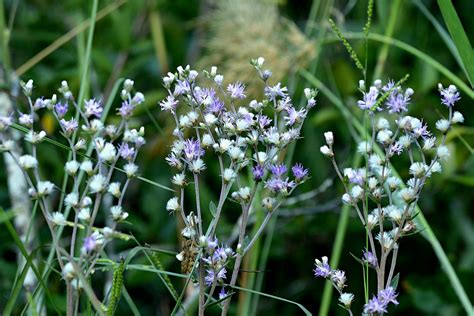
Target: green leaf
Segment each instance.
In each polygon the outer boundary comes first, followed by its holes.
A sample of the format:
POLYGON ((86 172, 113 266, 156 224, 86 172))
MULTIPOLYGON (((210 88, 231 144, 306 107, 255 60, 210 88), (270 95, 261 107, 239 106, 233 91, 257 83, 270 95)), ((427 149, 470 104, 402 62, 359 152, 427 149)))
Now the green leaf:
POLYGON ((472 47, 463 27, 455 9, 451 1, 449 0, 438 0, 438 4, 449 32, 450 33, 465 68, 466 75, 472 87, 474 83, 474 58, 473 51, 472 47))
POLYGON ((209 206, 209 210, 214 218, 216 217, 216 213, 217 209, 216 205, 211 201, 210 200, 209 206))
POLYGON ((400 276, 400 272, 399 274, 398 272, 392 280, 390 286, 394 289, 396 290, 398 286, 400 276))

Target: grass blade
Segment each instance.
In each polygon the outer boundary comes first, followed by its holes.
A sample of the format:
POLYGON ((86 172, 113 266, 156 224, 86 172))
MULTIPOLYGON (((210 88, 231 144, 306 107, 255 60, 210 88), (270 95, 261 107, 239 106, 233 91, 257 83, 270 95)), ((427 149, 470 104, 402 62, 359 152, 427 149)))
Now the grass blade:
POLYGON ((472 47, 454 7, 450 0, 438 0, 438 4, 440 8, 442 15, 452 39, 456 47, 464 66, 466 75, 472 87, 474 83, 474 60, 473 55, 474 55, 472 47))

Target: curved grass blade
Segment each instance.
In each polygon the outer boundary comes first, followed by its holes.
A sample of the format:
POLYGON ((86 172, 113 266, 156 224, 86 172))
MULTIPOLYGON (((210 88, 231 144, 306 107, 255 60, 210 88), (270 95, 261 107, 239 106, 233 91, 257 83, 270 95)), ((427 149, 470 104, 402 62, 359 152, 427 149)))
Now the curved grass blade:
POLYGON ((456 47, 464 66, 466 71, 465 73, 472 87, 474 84, 474 53, 471 44, 463 27, 460 20, 458 15, 451 1, 447 0, 438 0, 438 4, 441 11, 442 15, 452 39, 456 47))
MULTIPOLYGON (((270 298, 276 300, 281 301, 295 305, 301 309, 301 311, 303 311, 305 315, 312 315, 302 304, 286 299, 281 297, 275 296, 270 294, 252 290, 236 286, 232 286, 231 288, 233 289, 242 291, 262 296, 270 298)), ((226 285, 230 287, 230 285, 226 284, 226 285)))

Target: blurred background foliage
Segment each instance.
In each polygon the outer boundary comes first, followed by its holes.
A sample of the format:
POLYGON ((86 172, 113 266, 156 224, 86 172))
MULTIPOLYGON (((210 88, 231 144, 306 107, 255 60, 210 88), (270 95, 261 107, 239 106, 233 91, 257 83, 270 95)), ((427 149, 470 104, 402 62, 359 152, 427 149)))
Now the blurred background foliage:
MULTIPOLYGON (((137 110, 133 125, 146 127, 147 146, 139 156, 140 172, 148 179, 168 186, 172 171, 163 161, 168 151, 173 127, 167 115, 161 113, 156 103, 166 94, 161 85, 161 77, 178 66, 189 64, 199 70, 216 64, 224 74, 227 83, 238 79, 252 84, 256 77, 248 62, 250 58, 263 56, 274 75, 271 82, 283 81, 295 96, 295 102, 302 101, 302 88, 312 85, 300 73, 304 69, 320 81, 360 120, 362 116, 355 106, 358 95, 357 84, 362 75, 353 64, 341 43, 335 40, 327 21, 330 16, 346 35, 361 59, 365 58, 365 41, 350 36, 354 32, 360 35, 366 20, 367 1, 318 1, 254 0, 230 1, 146 0, 120 1, 102 0, 98 10, 110 9, 96 24, 92 51, 90 95, 106 101, 116 80, 121 77, 134 79, 137 89, 146 95, 146 104, 137 110)), ((317 107, 311 112, 292 159, 310 168, 311 178, 280 213, 269 234, 258 247, 260 255, 248 262, 245 282, 254 282, 258 290, 302 303, 313 313, 318 314, 324 282, 314 279, 312 272, 314 258, 330 254, 341 209, 340 196, 343 192, 328 161, 319 154, 323 131, 334 130, 338 154, 342 166, 352 165, 354 151, 352 122, 344 117, 323 92, 319 94, 317 107)), ((90 17, 89 1, 76 0, 60 1, 37 0, 25 1, 3 0, 6 22, 11 21, 9 48, 11 70, 16 70, 22 80, 34 79, 37 96, 49 96, 56 91, 61 80, 67 80, 73 92, 79 90, 82 65, 81 58, 86 45, 86 32, 67 37, 67 41, 33 66, 25 65, 36 54, 90 17)), ((474 156, 474 116, 471 99, 462 90, 458 110, 465 115, 465 124, 449 134, 449 143, 453 156, 445 165, 445 172, 429 181, 419 204, 457 272, 470 298, 474 300, 474 194, 474 156)), ((403 240, 397 269, 400 273, 400 306, 392 309, 393 315, 460 315, 464 313, 430 245, 420 234, 403 240)), ((432 0, 392 1, 376 1, 371 33, 384 34, 402 41, 426 53, 469 85, 462 67, 442 37, 439 28, 446 29, 437 2, 432 0)), ((451 82, 428 62, 394 46, 371 40, 368 46, 368 82, 377 78, 398 80, 408 73, 410 77, 406 84, 416 90, 409 112, 424 117, 431 127, 443 113, 437 91, 437 82, 447 85, 451 82)), ((131 186, 126 201, 131 225, 123 226, 122 231, 131 233, 143 244, 176 251, 180 249, 175 218, 168 215, 164 207, 172 193, 137 179, 131 186)), ((142 315, 168 315, 173 305, 172 297, 155 274, 128 270, 125 275, 125 286, 142 315)), ((365 235, 356 216, 351 213, 339 267, 348 273, 348 290, 356 294, 355 311, 363 304, 361 267, 350 254, 359 256, 365 241, 365 235)), ((8 298, 17 267, 15 247, 7 231, 0 228, 0 310, 8 298)), ((60 183, 66 151, 45 143, 42 147, 43 169, 56 183, 60 183)), ((257 315, 292 315, 300 312, 294 305, 259 297, 257 315)), ((455 1, 455 7, 472 44, 474 1, 455 1)), ((202 191, 206 201, 217 200, 218 168, 209 168, 202 191)), ((4 169, 0 168, 0 205, 8 210, 9 202, 4 169)), ((48 249, 49 235, 40 217, 35 219, 39 231, 38 244, 48 249)), ((167 270, 179 272, 180 263, 173 257, 159 255, 167 270)), ((42 118, 43 128, 54 138, 57 128, 49 116, 42 118)), ((115 243, 116 259, 136 244, 115 243)), ((60 278, 52 278, 51 292, 60 295, 63 291, 60 278)), ((344 315, 333 296, 330 314, 344 315)), ((127 304, 121 300, 117 315, 130 315, 127 304)), ((236 220, 235 210, 228 208, 226 219, 236 220)), ((227 234, 232 228, 228 220, 220 229, 227 234)), ((240 297, 241 302, 257 302, 254 297, 240 297)), ((182 287, 181 279, 172 279, 178 290, 182 287)), ((248 91, 253 96, 258 98, 258 89, 248 91)), ((145 263, 145 258, 138 256, 133 261, 145 263)), ((100 293, 100 276, 95 285, 100 293)))

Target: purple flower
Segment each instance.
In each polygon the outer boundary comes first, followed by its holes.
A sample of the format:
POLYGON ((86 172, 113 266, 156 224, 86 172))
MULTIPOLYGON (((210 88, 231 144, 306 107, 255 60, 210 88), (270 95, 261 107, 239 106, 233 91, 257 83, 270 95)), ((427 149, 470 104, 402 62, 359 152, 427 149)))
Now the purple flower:
POLYGON ((32 115, 23 113, 20 112, 20 115, 18 119, 21 125, 22 124, 27 126, 31 126, 33 123, 33 119, 32 115))
POLYGON ((444 88, 440 85, 441 103, 447 106, 447 107, 451 107, 455 105, 453 104, 461 99, 461 98, 459 93, 454 85, 450 85, 448 88, 442 89, 444 88))
POLYGON ((228 297, 228 292, 225 291, 225 287, 222 287, 221 290, 218 295, 219 299, 220 300, 226 297, 227 295, 228 297))
POLYGON ((214 282, 219 283, 220 283, 224 280, 222 279, 226 279, 226 270, 223 266, 216 274, 216 270, 215 272, 214 269, 207 269, 206 271, 205 282, 207 286, 209 286, 213 284, 214 282))
POLYGON ((348 179, 350 183, 361 185, 363 184, 366 173, 364 169, 360 169, 356 170, 352 169, 346 169, 345 171, 344 169, 344 174, 348 179))
POLYGON ((273 87, 269 86, 265 87, 265 96, 271 101, 275 101, 277 97, 278 96, 282 98, 283 98, 286 96, 287 96, 288 89, 285 87, 281 87, 281 83, 279 82, 274 86, 273 87))
POLYGON ((373 267, 376 267, 377 265, 377 258, 372 252, 365 249, 363 252, 363 256, 362 260, 367 263, 373 267))
POLYGON ((100 117, 103 111, 103 108, 100 102, 101 101, 96 101, 95 99, 91 99, 89 100, 85 100, 85 114, 88 118, 92 116, 94 116, 98 118, 100 117))
POLYGON ((268 116, 264 115, 257 115, 256 118, 257 118, 257 122, 259 126, 261 129, 265 129, 272 121, 268 116))
POLYGON ((240 82, 235 82, 237 83, 230 84, 228 85, 227 90, 227 91, 232 99, 243 99, 246 97, 245 92, 245 88, 244 84, 240 82))
POLYGON ((219 114, 225 109, 224 103, 218 98, 215 98, 206 108, 206 112, 208 113, 219 114))
POLYGON ((321 261, 317 259, 315 261, 316 266, 314 270, 314 275, 317 277, 321 277, 326 278, 330 276, 332 271, 328 263, 328 258, 324 256, 321 261))
POLYGON ((426 123, 422 123, 420 127, 418 127, 413 130, 413 134, 417 137, 421 137, 420 136, 424 139, 425 139, 431 136, 431 132, 428 131, 428 127, 426 123))
POLYGON ((67 103, 61 104, 63 103, 57 103, 55 106, 55 111, 59 118, 63 118, 67 112, 68 110, 68 105, 67 103))
POLYGON ((135 152, 135 148, 129 146, 128 143, 121 143, 123 144, 119 145, 119 154, 122 158, 127 160, 130 161, 134 158, 135 152))
POLYGON ((191 91, 190 86, 188 82, 183 80, 177 80, 177 84, 173 93, 174 96, 182 95, 190 92, 191 91))
POLYGON ((296 123, 306 118, 307 113, 306 109, 302 109, 298 111, 293 107, 289 106, 286 110, 288 114, 288 116, 285 116, 284 119, 286 121, 286 125, 292 126, 296 123))
POLYGON ((394 155, 395 154, 399 155, 401 154, 403 150, 403 146, 399 143, 397 142, 398 143, 391 144, 389 148, 390 155, 394 155))
POLYGON ((258 164, 252 168, 252 171, 254 178, 255 181, 259 181, 263 178, 264 172, 264 168, 259 164, 258 164))
POLYGON ((401 93, 400 89, 395 89, 393 90, 392 90, 385 104, 389 110, 389 113, 398 113, 407 111, 407 106, 409 103, 411 94, 407 92, 412 90, 409 90, 405 93, 401 93))
POLYGON ((276 194, 281 193, 286 194, 290 190, 295 187, 295 183, 292 181, 288 181, 288 178, 284 180, 281 180, 283 179, 277 177, 277 178, 274 177, 265 182, 265 188, 267 188, 271 191, 276 194))
POLYGON ((131 116, 132 114, 132 112, 134 109, 136 107, 129 102, 127 101, 123 101, 121 106, 118 110, 118 114, 124 118, 127 118, 131 116))
POLYGON ((1 116, 0 114, 0 131, 3 131, 9 127, 13 122, 13 120, 12 115, 5 116, 1 116))
POLYGON ((72 134, 78 127, 78 122, 73 118, 69 120, 61 119, 60 122, 61 125, 67 134, 72 134))
POLYGON ((161 110, 164 111, 169 111, 173 113, 174 113, 178 104, 178 101, 171 95, 169 95, 166 99, 160 102, 161 110))
POLYGON ((46 107, 46 103, 44 101, 43 97, 39 98, 37 98, 34 103, 33 108, 36 110, 46 107))
POLYGON ((96 248, 97 244, 95 236, 91 235, 84 239, 84 245, 83 245, 86 252, 90 252, 94 250, 96 248))
POLYGON ((198 159, 204 155, 204 151, 201 147, 199 141, 191 138, 192 139, 186 139, 184 142, 184 148, 185 158, 190 162, 194 160, 198 159))
POLYGON ((364 92, 363 99, 364 100, 359 100, 357 104, 358 104, 359 108, 366 110, 366 109, 370 110, 376 103, 379 92, 379 91, 376 87, 372 86, 369 91, 370 92, 364 92))
POLYGON ((381 313, 385 313, 388 311, 386 310, 387 304, 379 300, 376 296, 373 296, 373 298, 369 300, 367 304, 364 305, 364 313, 368 314, 381 313))
POLYGON ((396 298, 398 295, 393 288, 393 287, 390 286, 383 290, 382 290, 378 293, 378 297, 381 302, 387 305, 390 303, 397 305, 400 303, 396 300, 396 298))
POLYGON ((297 181, 299 181, 308 175, 308 169, 305 169, 303 165, 300 163, 296 163, 292 168, 292 172, 297 181))
POLYGON ((214 89, 210 88, 206 88, 202 89, 196 89, 195 92, 195 96, 198 102, 207 106, 211 104, 215 100, 216 96, 216 93, 214 89))
POLYGON ((278 178, 282 178, 281 177, 285 172, 286 174, 287 169, 286 165, 282 164, 276 164, 270 166, 270 170, 273 175, 278 178))

